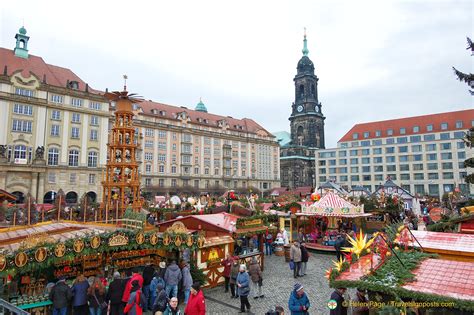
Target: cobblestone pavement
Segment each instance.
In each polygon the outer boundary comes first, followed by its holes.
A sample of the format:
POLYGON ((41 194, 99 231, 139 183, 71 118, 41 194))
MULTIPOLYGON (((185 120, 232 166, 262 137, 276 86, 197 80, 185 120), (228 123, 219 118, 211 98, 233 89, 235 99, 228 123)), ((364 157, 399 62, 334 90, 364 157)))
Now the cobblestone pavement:
MULTIPOLYGON (((265 269, 263 275, 263 293, 265 297, 254 300, 250 295, 249 299, 251 306, 251 312, 254 314, 265 314, 268 310, 277 305, 284 307, 286 314, 290 314, 288 308, 288 303, 289 297, 295 283, 299 282, 303 285, 311 304, 309 314, 330 314, 326 305, 332 291, 329 287, 327 279, 325 277, 325 272, 332 264, 332 260, 335 260, 335 255, 331 254, 322 254, 311 252, 307 268, 307 275, 296 279, 293 278, 293 274, 284 258, 274 255, 265 257, 265 269)), ((217 315, 222 314, 237 314, 240 309, 240 299, 230 299, 230 293, 224 293, 223 285, 215 288, 204 290, 206 300, 207 314, 217 315)))

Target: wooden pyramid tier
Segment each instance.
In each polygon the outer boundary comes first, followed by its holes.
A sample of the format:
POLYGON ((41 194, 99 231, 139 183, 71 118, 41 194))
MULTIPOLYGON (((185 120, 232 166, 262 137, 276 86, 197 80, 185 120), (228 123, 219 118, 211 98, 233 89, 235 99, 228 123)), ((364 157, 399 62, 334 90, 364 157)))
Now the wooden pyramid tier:
POLYGON ((106 93, 106 97, 115 102, 115 121, 110 134, 107 146, 108 157, 107 161, 105 174, 102 181, 104 201, 102 207, 100 220, 104 219, 114 218, 118 219, 123 217, 125 210, 129 207, 135 212, 140 211, 142 204, 140 198, 140 176, 136 157, 139 146, 139 138, 133 125, 133 103, 141 100, 134 97, 126 91, 120 92, 106 93))

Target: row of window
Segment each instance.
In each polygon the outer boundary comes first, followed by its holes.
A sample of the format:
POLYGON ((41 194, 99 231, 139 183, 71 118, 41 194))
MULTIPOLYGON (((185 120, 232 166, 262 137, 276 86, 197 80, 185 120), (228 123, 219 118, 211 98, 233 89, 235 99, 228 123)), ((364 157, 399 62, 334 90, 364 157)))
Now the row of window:
MULTIPOLYGON (((238 176, 238 172, 237 169, 224 169, 223 173, 227 176, 238 176)), ((183 173, 188 175, 191 174, 191 169, 193 168, 184 165, 183 169, 183 173)), ((152 165, 150 164, 146 164, 145 167, 145 173, 147 174, 151 174, 152 170, 152 165)), ((158 165, 158 173, 165 173, 165 165, 158 165)), ((170 167, 171 174, 177 174, 177 166, 173 165, 170 167)), ((204 168, 204 175, 210 175, 212 171, 208 168, 204 168)), ((195 176, 200 174, 199 169, 200 171, 199 167, 194 167, 194 172, 195 176)), ((220 175, 220 170, 219 168, 215 168, 213 174, 214 175, 220 175)), ((247 175, 246 170, 241 170, 241 176, 244 177, 247 175)))
POLYGON ((361 141, 345 142, 340 143, 340 148, 356 147, 363 146, 361 147, 370 146, 376 146, 386 144, 401 144, 410 142, 413 143, 417 143, 423 141, 445 140, 454 139, 462 139, 465 135, 465 131, 457 131, 452 133, 440 133, 438 138, 435 134, 426 134, 422 136, 418 135, 407 137, 388 138, 384 139, 366 140, 361 141))
MULTIPOLYGON (((344 167, 330 167, 329 169, 323 168, 318 169, 319 174, 323 174, 330 173, 328 174, 343 173, 347 173, 349 168, 350 173, 358 173, 361 169, 363 173, 376 172, 383 172, 385 167, 386 172, 387 171, 393 172, 397 171, 397 165, 378 165, 374 166, 366 166, 358 167, 360 166, 344 167)), ((442 162, 441 165, 441 169, 446 170, 453 169, 453 162, 442 162)), ((412 164, 412 171, 419 171, 424 170, 424 164, 420 163, 418 164, 412 164)), ((426 163, 426 170, 438 170, 438 163, 426 163)), ((399 164, 399 171, 410 171, 410 164, 399 164)), ((462 161, 458 162, 458 169, 464 169, 465 167, 464 163, 465 162, 462 161)))
MULTIPOLYGON (((63 104, 64 102, 64 96, 62 95, 52 94, 50 98, 51 102, 59 104, 63 104)), ((70 100, 70 104, 75 107, 82 107, 85 100, 76 98, 71 98, 70 100)), ((101 110, 102 106, 103 105, 99 102, 91 101, 89 103, 89 109, 97 110, 101 110)))
MULTIPOLYGON (((319 176, 319 182, 322 183, 326 182, 328 179, 337 181, 339 183, 345 183, 349 181, 353 183, 361 181, 384 181, 385 178, 389 177, 393 180, 397 180, 397 174, 390 174, 386 175, 382 174, 376 174, 374 175, 342 175, 337 177, 335 176, 330 176, 329 178, 326 176, 319 176)), ((439 174, 437 173, 428 173, 428 176, 426 176, 422 173, 414 173, 412 179, 410 174, 400 174, 400 181, 407 180, 436 180, 440 179, 439 174)), ((454 172, 443 172, 440 177, 444 180, 449 180, 454 179, 454 172)), ((467 176, 467 172, 459 172, 459 179, 462 180, 467 176)))
MULTIPOLYGON (((59 155, 60 153, 58 148, 48 148, 48 154, 47 163, 51 166, 55 166, 59 165, 59 155)), ((79 166, 79 158, 80 154, 79 150, 75 149, 71 149, 68 153, 68 166, 79 166)), ((98 152, 94 151, 89 151, 88 154, 87 167, 97 167, 98 163, 98 152)))
MULTIPOLYGON (((433 132, 434 128, 434 124, 429 124, 425 126, 425 132, 433 132)), ((460 129, 464 127, 463 125, 463 121, 456 121, 455 123, 455 127, 456 129, 460 129)), ((442 130, 446 130, 449 128, 449 124, 446 122, 444 122, 440 124, 440 129, 442 130)), ((393 136, 394 132, 394 129, 389 129, 385 130, 385 136, 393 136)), ((371 137, 371 132, 367 131, 362 133, 363 138, 367 139, 367 138, 371 137)), ((400 135, 403 135, 407 133, 407 128, 403 127, 402 126, 399 130, 400 135)), ((413 126, 412 128, 412 132, 415 133, 419 133, 420 131, 420 126, 413 126)), ((384 133, 380 130, 376 130, 373 135, 376 137, 382 137, 382 133, 384 133)), ((353 133, 352 138, 355 140, 359 139, 359 133, 353 133)), ((474 120, 471 121, 471 126, 474 126, 474 120)))
MULTIPOLYGON (((212 184, 210 180, 204 180, 204 188, 211 188, 211 184, 215 187, 220 187, 221 183, 218 179, 212 182, 212 184)), ((238 181, 225 180, 223 183, 225 187, 230 188, 238 188, 238 181)), ((157 184, 158 187, 166 187, 168 180, 160 178, 157 184)), ((171 187, 178 187, 178 179, 171 179, 169 182, 171 187)), ((260 183, 261 189, 267 189, 271 188, 271 183, 260 183)), ((196 179, 192 181, 194 188, 200 188, 200 180, 196 179)), ((145 178, 145 186, 152 186, 153 182, 151 178, 145 178)), ((182 180, 181 186, 190 186, 190 180, 182 180)), ((245 181, 241 183, 241 188, 246 188, 247 184, 245 181)))
MULTIPOLYGON (((361 158, 339 159, 339 165, 348 165, 348 160, 350 165, 366 164, 371 164, 371 158, 373 164, 383 164, 383 156, 380 157, 372 157, 374 158, 367 157, 361 158)), ((423 161, 423 154, 414 154, 412 155, 402 155, 398 156, 398 162, 414 162, 423 161)), ((336 166, 336 160, 320 160, 318 163, 319 166, 336 166)), ((441 160, 449 160, 453 159, 453 152, 445 152, 439 154, 441 160)), ((438 160, 438 153, 430 153, 426 154, 426 161, 434 161, 438 160)), ((385 163, 397 163, 397 156, 385 156, 385 163)), ((464 151, 460 152, 457 152, 457 159, 465 159, 466 155, 464 151)))
MULTIPOLYGON (((56 182, 56 173, 54 172, 49 172, 48 175, 48 183, 53 184, 57 183, 56 182)), ((88 184, 92 185, 96 184, 96 174, 88 174, 88 184)), ((76 184, 77 182, 77 174, 75 173, 70 173, 69 176, 69 183, 72 184, 76 184)))

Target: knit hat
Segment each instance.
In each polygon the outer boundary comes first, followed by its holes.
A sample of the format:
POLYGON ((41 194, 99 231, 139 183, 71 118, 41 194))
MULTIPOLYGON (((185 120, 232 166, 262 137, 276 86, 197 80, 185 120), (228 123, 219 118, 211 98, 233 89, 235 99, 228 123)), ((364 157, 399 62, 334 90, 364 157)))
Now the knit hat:
POLYGON ((120 272, 116 271, 115 271, 113 275, 114 280, 115 279, 119 279, 121 277, 120 272))
POLYGON ((294 291, 297 292, 303 289, 303 285, 302 285, 299 283, 295 283, 294 286, 294 291))
POLYGON ((201 286, 200 283, 196 281, 196 282, 193 283, 192 288, 197 291, 199 291, 201 286))
POLYGON ((162 260, 159 264, 159 267, 163 269, 166 268, 166 263, 163 261, 162 260))

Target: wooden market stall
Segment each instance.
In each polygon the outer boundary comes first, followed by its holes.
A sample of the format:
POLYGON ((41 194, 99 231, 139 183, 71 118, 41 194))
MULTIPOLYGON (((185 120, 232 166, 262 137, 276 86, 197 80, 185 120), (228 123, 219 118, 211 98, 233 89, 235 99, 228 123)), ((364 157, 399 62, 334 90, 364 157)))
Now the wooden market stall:
POLYGON ((352 230, 360 230, 365 222, 364 218, 372 216, 370 213, 364 213, 363 205, 356 206, 340 197, 336 194, 332 192, 327 192, 320 200, 309 206, 303 206, 301 212, 296 214, 297 219, 296 232, 302 227, 305 234, 309 240, 306 244, 308 248, 317 250, 330 251, 334 251, 334 243, 337 237, 341 225, 348 227, 352 225, 352 230))
POLYGON ((9 279, 10 283, 4 294, 3 298, 24 309, 41 314, 49 314, 48 308, 51 303, 47 299, 46 290, 48 283, 56 281, 58 277, 64 276, 68 279, 74 278, 79 274, 86 276, 101 274, 106 278, 110 278, 114 271, 121 271, 134 267, 142 267, 148 264, 158 265, 162 261, 173 258, 174 253, 184 251, 193 252, 198 248, 199 236, 178 230, 168 231, 160 233, 156 230, 146 231, 142 229, 119 229, 115 226, 100 224, 80 224, 69 222, 47 222, 36 225, 17 227, 0 231, 0 276, 5 279, 9 279))
POLYGON ((204 237, 204 242, 196 254, 198 267, 203 270, 207 278, 207 285, 213 287, 225 281, 221 273, 223 273, 223 267, 220 263, 226 256, 229 253, 234 256, 238 256, 241 263, 249 263, 252 258, 256 257, 263 270, 264 266, 264 254, 263 250, 265 233, 270 227, 265 224, 265 215, 243 218, 227 213, 216 213, 218 214, 196 215, 192 215, 160 223, 158 228, 162 233, 177 222, 181 222, 187 230, 196 231, 197 234, 204 237))

